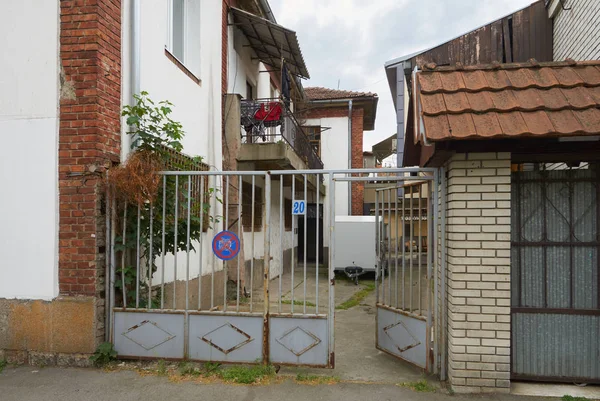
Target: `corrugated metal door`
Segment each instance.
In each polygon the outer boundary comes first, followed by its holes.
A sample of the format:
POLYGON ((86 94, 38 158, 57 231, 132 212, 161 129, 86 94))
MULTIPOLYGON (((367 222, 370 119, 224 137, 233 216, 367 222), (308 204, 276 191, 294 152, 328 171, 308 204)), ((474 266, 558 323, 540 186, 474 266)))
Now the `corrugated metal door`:
POLYGON ((598 259, 600 211, 598 204, 600 190, 597 164, 583 163, 575 167, 564 164, 522 164, 512 177, 512 224, 511 287, 512 341, 511 363, 512 377, 518 379, 587 382, 600 381, 600 279, 598 259))

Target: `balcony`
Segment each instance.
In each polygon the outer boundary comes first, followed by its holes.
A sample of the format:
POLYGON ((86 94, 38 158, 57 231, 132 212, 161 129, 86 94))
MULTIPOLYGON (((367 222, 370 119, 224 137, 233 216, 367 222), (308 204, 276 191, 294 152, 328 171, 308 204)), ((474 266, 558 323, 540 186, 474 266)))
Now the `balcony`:
POLYGON ((252 162, 257 169, 323 169, 323 164, 306 134, 301 127, 297 119, 284 102, 278 99, 259 99, 257 100, 241 100, 241 113, 240 117, 241 131, 241 149, 237 158, 239 162, 252 162))

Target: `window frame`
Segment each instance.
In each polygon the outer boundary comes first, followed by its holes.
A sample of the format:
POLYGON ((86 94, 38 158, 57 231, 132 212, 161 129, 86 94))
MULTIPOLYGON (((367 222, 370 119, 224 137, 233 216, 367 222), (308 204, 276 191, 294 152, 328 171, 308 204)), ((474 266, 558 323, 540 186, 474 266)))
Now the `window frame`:
MULTIPOLYGON (((173 32, 174 26, 174 0, 167 0, 167 27, 165 49, 165 54, 172 62, 195 82, 199 85, 201 82, 200 77, 201 59, 197 60, 198 64, 194 70, 193 63, 188 59, 189 53, 189 37, 190 33, 189 21, 190 17, 189 12, 189 2, 195 0, 181 0, 183 4, 182 51, 182 57, 176 56, 174 49, 174 36, 173 32)), ((200 19, 202 10, 200 8, 202 4, 202 0, 198 0, 198 16, 200 19)), ((199 34, 198 39, 199 43, 196 45, 201 46, 201 35, 199 34)), ((201 29, 200 22, 198 20, 198 29, 201 29)))

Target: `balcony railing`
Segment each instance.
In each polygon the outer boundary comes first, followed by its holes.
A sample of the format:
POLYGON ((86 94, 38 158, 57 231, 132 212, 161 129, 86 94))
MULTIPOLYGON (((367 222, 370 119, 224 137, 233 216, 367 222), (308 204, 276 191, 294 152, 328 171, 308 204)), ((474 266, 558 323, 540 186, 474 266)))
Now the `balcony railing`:
POLYGON ((308 137, 287 105, 279 99, 260 99, 256 100, 241 100, 241 107, 242 143, 248 144, 273 143, 279 143, 283 141, 293 148, 295 152, 307 165, 311 169, 323 169, 323 163, 310 142, 308 137))

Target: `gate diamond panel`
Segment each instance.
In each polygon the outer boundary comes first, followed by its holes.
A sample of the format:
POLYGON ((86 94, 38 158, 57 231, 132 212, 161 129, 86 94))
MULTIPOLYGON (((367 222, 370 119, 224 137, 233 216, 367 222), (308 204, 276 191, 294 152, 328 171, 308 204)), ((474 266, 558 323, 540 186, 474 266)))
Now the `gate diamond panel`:
POLYGON ((417 337, 410 331, 403 321, 387 326, 383 330, 385 333, 400 352, 404 352, 421 344, 417 337))
POLYGON ((201 339, 226 355, 254 340, 249 335, 237 327, 228 322, 227 323, 213 330, 201 337, 201 339))
POLYGON ((175 336, 166 330, 159 326, 155 321, 146 320, 138 324, 133 326, 122 335, 149 351, 166 342, 174 338, 175 336))
POLYGON ((312 333, 305 330, 298 326, 288 331, 284 335, 277 339, 277 342, 284 346, 284 347, 297 356, 300 356, 319 344, 322 341, 312 333))

